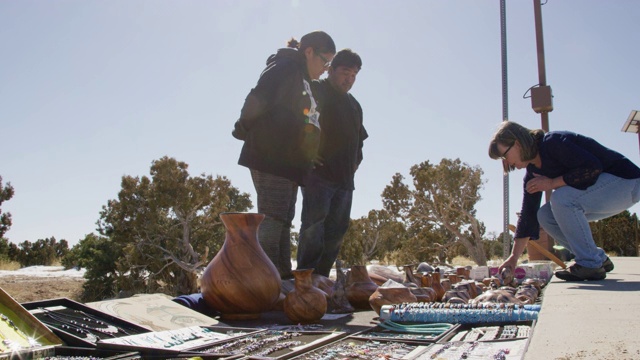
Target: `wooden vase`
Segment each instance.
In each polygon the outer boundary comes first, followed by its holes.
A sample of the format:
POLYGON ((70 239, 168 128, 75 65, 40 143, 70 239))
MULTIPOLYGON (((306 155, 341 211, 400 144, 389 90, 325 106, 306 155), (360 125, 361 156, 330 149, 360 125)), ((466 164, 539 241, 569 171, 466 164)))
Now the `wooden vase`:
POLYGON ((347 298, 346 293, 346 286, 347 282, 345 273, 342 269, 342 261, 338 259, 335 264, 336 264, 336 280, 332 289, 332 293, 328 301, 328 308, 331 313, 350 313, 355 311, 354 307, 350 303, 347 298))
POLYGON ((284 301, 284 312, 287 317, 295 323, 310 323, 320 320, 324 315, 327 309, 327 294, 313 285, 312 273, 314 269, 299 269, 292 271, 294 277, 295 285, 294 289, 287 294, 284 301))
POLYGON ((419 286, 421 285, 420 281, 416 279, 415 275, 413 272, 412 265, 404 265, 403 268, 405 275, 404 284, 410 283, 419 286))
POLYGON ((425 287, 432 288, 433 280, 433 278, 431 274, 429 273, 425 273, 421 278, 421 287, 425 287))
POLYGON ((260 313, 271 310, 278 300, 281 290, 281 282, 279 273, 258 242, 257 230, 265 215, 256 213, 222 213, 220 217, 226 229, 225 241, 221 249, 206 267, 201 280, 201 290, 203 297, 208 305, 220 312, 223 319, 255 319, 260 317, 260 313))
POLYGON ((378 287, 370 297, 369 301, 370 306, 379 316, 382 305, 386 305, 399 304, 407 302, 408 303, 413 303, 417 301, 416 297, 409 288, 402 286, 404 287, 378 287))
POLYGON ((357 309, 370 309, 369 298, 375 292, 378 287, 370 278, 365 265, 356 265, 351 267, 346 288, 346 292, 347 298, 352 306, 357 309))
POLYGON ((438 271, 433 271, 435 272, 431 273, 432 279, 432 285, 431 287, 435 290, 436 294, 436 301, 441 301, 446 291, 445 289, 441 283, 440 276, 440 272, 438 271))

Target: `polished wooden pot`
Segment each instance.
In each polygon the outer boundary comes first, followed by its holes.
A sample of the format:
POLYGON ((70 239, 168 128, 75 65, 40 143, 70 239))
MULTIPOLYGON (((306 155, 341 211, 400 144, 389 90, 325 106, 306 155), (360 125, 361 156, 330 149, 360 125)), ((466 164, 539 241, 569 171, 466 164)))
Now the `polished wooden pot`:
POLYGON ((295 323, 309 323, 318 321, 323 317, 327 309, 327 294, 315 286, 314 287, 312 273, 314 269, 299 269, 292 271, 294 278, 294 289, 286 295, 283 308, 285 314, 289 319, 295 323))
POLYGON ((279 298, 281 290, 281 282, 279 273, 260 245, 258 239, 257 230, 266 215, 255 213, 222 213, 220 217, 226 229, 225 241, 221 249, 206 267, 201 280, 201 291, 207 304, 221 313, 223 319, 252 319, 259 318, 260 313, 271 310, 279 298))

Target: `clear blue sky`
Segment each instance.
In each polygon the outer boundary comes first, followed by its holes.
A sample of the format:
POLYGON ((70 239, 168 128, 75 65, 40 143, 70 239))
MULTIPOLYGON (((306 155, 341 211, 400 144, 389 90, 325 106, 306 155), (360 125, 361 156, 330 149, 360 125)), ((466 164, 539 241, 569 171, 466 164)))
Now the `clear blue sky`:
MULTIPOLYGON (((477 215, 491 233, 502 231, 502 164, 487 157, 487 144, 502 116, 499 1, 448 0, 264 1, 2 0, 0 4, 0 175, 15 188, 15 197, 2 205, 2 211, 13 214, 13 226, 6 236, 14 243, 54 236, 74 244, 95 229, 101 207, 118 195, 122 175, 147 176, 152 161, 166 155, 188 163, 191 174, 226 175, 239 190, 255 194, 247 169, 236 164, 242 143, 229 135, 245 97, 263 68, 266 58, 289 39, 320 28, 333 36, 338 48, 351 47, 363 57, 363 68, 352 91, 363 107, 369 138, 365 143, 364 160, 357 174, 352 217, 357 218, 382 207, 380 194, 397 171, 408 176, 409 167, 426 160, 436 163, 446 157, 482 167, 486 181, 477 215)), ((640 108, 640 1, 550 0, 542 7, 548 84, 553 88, 555 110, 549 114, 551 129, 568 129, 591 136, 640 163, 638 136, 620 131, 631 110, 640 108)), ((533 1, 507 1, 509 118, 531 128, 540 127, 540 116, 531 110, 530 99, 522 99, 528 88, 538 83, 533 1)), ((522 171, 510 175, 511 222, 520 208, 522 171)), ((293 222, 299 228, 299 214, 293 222)))

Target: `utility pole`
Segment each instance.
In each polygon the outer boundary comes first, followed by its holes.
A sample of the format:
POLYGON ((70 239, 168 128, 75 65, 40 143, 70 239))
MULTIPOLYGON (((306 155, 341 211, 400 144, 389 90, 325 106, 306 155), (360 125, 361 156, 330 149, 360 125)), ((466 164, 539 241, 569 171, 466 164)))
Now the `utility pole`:
MULTIPOLYGON (((547 85, 546 76, 544 44, 543 29, 542 27, 541 0, 533 0, 535 25, 536 41, 538 68, 538 75, 539 81, 538 86, 531 88, 531 97, 532 109, 537 113, 541 113, 541 127, 545 132, 549 132, 549 118, 548 113, 553 110, 552 95, 551 87, 547 85)), ((550 250, 554 240, 544 231, 540 231, 540 241, 547 244, 546 249, 550 250)), ((545 199, 547 203, 550 201, 552 190, 545 191, 545 199)))
MULTIPOLYGON (((505 0, 501 0, 500 3, 501 40, 502 81, 502 94, 503 116, 503 121, 508 121, 508 98, 507 63, 507 49, 506 26, 506 7, 505 0)), ((508 173, 504 173, 503 176, 503 259, 506 259, 509 255, 511 251, 511 240, 509 234, 509 177, 508 173)))

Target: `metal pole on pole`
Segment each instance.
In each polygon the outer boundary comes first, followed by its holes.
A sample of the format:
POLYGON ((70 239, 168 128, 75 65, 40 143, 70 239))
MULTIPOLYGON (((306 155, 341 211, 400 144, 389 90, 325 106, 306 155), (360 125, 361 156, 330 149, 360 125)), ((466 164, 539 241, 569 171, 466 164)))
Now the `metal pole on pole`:
MULTIPOLYGON (((500 7, 501 39, 501 51, 502 73, 502 95, 503 117, 503 121, 508 121, 508 93, 507 60, 507 49, 506 26, 506 7, 505 0, 500 0, 500 7)), ((506 259, 509 255, 511 251, 511 242, 509 232, 509 176, 507 172, 503 176, 503 258, 506 259)))
MULTIPOLYGON (((543 30, 542 25, 541 0, 533 0, 536 40, 538 68, 539 87, 532 91, 532 106, 535 111, 541 113, 541 126, 544 132, 549 132, 549 119, 548 112, 553 111, 551 88, 547 86, 545 60, 543 30)), ((553 243, 552 237, 546 232, 541 231, 540 238, 550 248, 553 243)), ((550 201, 552 190, 545 191, 545 200, 547 203, 550 201)))

